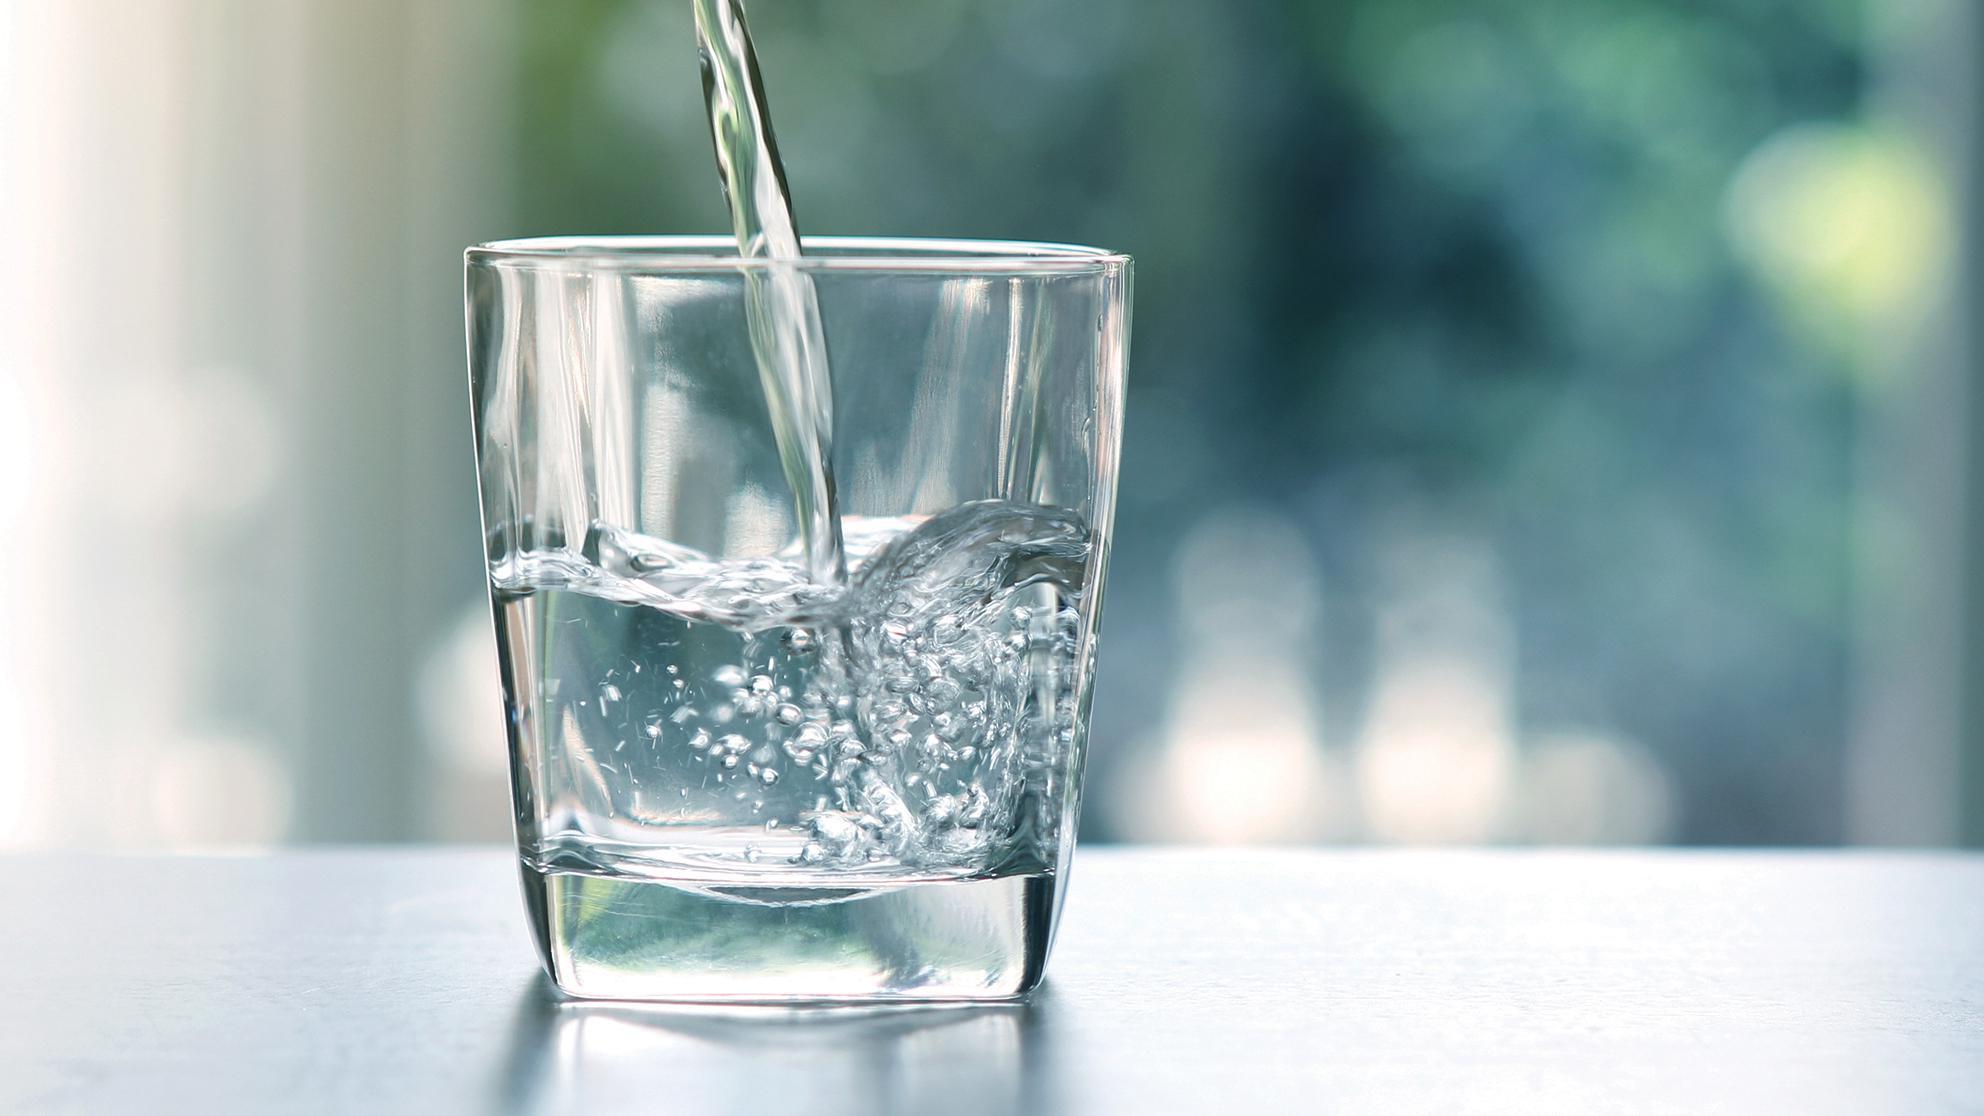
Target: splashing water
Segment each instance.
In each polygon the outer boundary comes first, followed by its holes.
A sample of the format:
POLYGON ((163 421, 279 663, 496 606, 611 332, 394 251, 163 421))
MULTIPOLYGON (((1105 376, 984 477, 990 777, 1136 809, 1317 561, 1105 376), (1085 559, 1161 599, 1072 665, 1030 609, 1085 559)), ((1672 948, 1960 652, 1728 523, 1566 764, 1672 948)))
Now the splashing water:
POLYGON ((920 521, 893 519, 857 523, 847 584, 824 588, 785 558, 717 560, 666 542, 596 524, 581 556, 521 556, 493 573, 504 628, 536 653, 506 660, 510 714, 537 742, 537 815, 548 820, 534 856, 547 867, 666 873, 692 869, 763 875, 943 876, 1044 869, 1053 860, 1066 755, 1074 738, 1080 595, 1090 554, 1087 525, 1063 510, 981 500, 920 521))

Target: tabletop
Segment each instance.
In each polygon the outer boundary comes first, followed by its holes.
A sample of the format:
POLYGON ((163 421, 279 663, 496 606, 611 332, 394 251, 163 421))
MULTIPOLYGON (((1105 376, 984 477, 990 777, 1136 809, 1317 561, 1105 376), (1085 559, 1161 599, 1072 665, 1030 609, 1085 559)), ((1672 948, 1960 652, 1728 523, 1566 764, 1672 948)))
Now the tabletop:
POLYGON ((510 856, 502 850, 371 848, 215 856, 5 857, 0 948, 0 1111, 493 1112, 1041 1113, 1594 1111, 1984 1112, 1984 856, 1874 853, 1476 852, 1081 850, 1046 986, 1026 1005, 869 1012, 657 1009, 560 1001, 536 971, 510 856))

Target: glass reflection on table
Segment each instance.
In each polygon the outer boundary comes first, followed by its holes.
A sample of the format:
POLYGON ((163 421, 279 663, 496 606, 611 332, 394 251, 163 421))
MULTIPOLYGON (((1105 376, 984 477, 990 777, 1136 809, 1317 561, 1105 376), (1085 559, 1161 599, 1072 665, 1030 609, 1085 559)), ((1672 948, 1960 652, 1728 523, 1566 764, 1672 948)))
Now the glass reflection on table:
POLYGON ((497 1108, 509 1112, 619 1111, 631 1106, 692 1113, 803 1111, 809 1116, 832 1114, 1017 1112, 1038 1110, 1041 1086, 1038 1034, 1047 1009, 1040 995, 1029 1004, 866 1008, 680 1007, 564 1000, 540 977, 519 996, 497 1108))

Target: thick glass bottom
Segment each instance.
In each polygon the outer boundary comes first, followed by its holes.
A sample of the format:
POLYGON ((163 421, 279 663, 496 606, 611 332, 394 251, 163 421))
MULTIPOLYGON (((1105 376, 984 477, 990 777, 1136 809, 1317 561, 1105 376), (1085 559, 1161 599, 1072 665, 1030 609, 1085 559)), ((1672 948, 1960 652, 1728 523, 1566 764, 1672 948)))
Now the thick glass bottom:
POLYGON ((817 877, 692 880, 643 878, 546 868, 522 861, 523 886, 529 917, 545 968, 562 992, 578 998, 696 1003, 785 1003, 993 1001, 1022 997, 1040 982, 1049 946, 1058 880, 1052 872, 963 878, 850 882, 849 886, 822 886, 817 877))

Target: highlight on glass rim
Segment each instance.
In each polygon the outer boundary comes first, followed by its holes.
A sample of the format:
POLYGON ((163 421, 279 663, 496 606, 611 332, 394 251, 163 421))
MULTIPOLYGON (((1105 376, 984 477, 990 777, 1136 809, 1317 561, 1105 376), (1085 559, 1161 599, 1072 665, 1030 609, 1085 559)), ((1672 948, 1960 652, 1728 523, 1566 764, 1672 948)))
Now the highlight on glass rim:
POLYGON ((22 901, 0 944, 33 962, 0 979, 0 1111, 606 1111, 657 1097, 690 1112, 1308 1110, 1959 1111, 1982 1084, 1973 1021, 1984 999, 1984 720, 1970 695, 1980 671, 1976 290, 1984 14, 1961 0, 1541 0, 1491 7, 1451 0, 842 0, 0 1, 0 233, 16 250, 0 300, 0 575, 18 590, 0 644, 0 847, 22 901))

